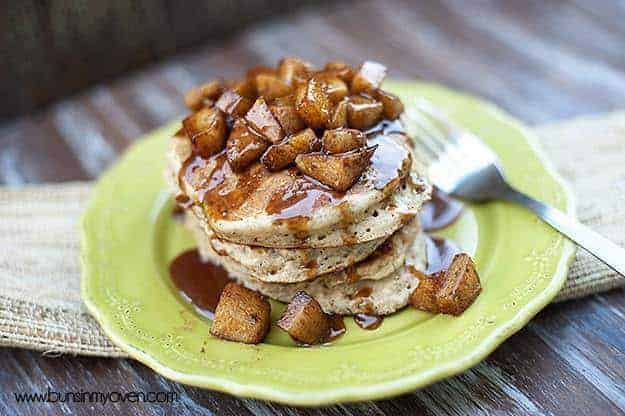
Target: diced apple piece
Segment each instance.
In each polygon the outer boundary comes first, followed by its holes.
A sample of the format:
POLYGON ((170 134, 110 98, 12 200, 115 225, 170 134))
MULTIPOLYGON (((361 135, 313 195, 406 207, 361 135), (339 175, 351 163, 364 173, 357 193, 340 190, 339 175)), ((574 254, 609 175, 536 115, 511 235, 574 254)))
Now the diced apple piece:
POLYGON ((337 103, 349 94, 349 90, 347 84, 342 80, 336 76, 326 73, 322 73, 313 77, 324 85, 326 93, 327 93, 329 98, 332 103, 337 103))
POLYGON ((194 87, 185 94, 184 99, 185 104, 190 110, 195 111, 201 109, 204 105, 204 97, 199 86, 198 87, 194 87))
POLYGON ((328 153, 334 154, 347 152, 365 146, 366 142, 366 137, 364 133, 359 130, 343 128, 337 128, 339 129, 326 130, 322 138, 322 150, 328 153))
POLYGON ((281 142, 269 147, 260 160, 266 168, 271 171, 277 171, 282 169, 293 163, 298 154, 307 153, 320 150, 320 143, 313 130, 309 128, 294 135, 288 137, 281 142))
POLYGON ((428 277, 419 271, 419 284, 410 297, 410 302, 415 308, 429 312, 449 314, 457 316, 463 313, 474 301, 481 291, 480 280, 471 257, 465 253, 460 253, 455 255, 449 267, 428 277))
POLYGON ((409 301, 412 306, 419 310, 420 310, 432 313, 438 313, 439 311, 437 300, 437 294, 439 289, 439 285, 436 276, 429 276, 415 269, 412 274, 418 274, 418 278, 419 282, 417 287, 410 296, 409 301))
POLYGON ((277 75, 277 70, 273 68, 263 65, 256 65, 248 70, 246 73, 246 79, 251 80, 255 80, 257 75, 263 74, 270 75, 277 75))
POLYGON ((244 119, 237 119, 232 129, 226 145, 226 155, 229 163, 235 172, 241 172, 250 165, 261 157, 269 145, 265 139, 248 126, 244 119))
POLYGON ((341 128, 347 126, 347 117, 348 101, 347 99, 343 99, 336 105, 333 112, 327 127, 331 129, 341 128))
POLYGON ((347 64, 343 62, 337 61, 330 61, 325 65, 324 69, 326 72, 330 72, 334 74, 347 83, 351 83, 355 72, 353 68, 347 64))
POLYGON ((191 110, 196 111, 200 109, 204 106, 209 106, 217 100, 223 91, 222 83, 218 80, 214 80, 195 87, 186 93, 184 98, 186 106, 191 110))
POLYGON ((278 97, 271 101, 271 104, 277 106, 295 106, 296 100, 296 98, 295 93, 284 96, 278 97))
POLYGON ((385 66, 379 63, 372 61, 365 61, 360 67, 358 71, 354 76, 351 83, 351 91, 353 94, 362 93, 367 93, 371 94, 380 87, 386 75, 387 70, 385 66))
POLYGON ((359 149, 353 151, 339 154, 330 155, 322 153, 313 153, 298 155, 295 160, 296 164, 300 171, 337 191, 343 192, 349 189, 358 179, 362 173, 368 166, 371 158, 377 147, 377 145, 359 149))
POLYGON ((460 253, 455 255, 450 266, 442 275, 442 280, 440 284, 440 288, 437 294, 437 303, 440 312, 457 316, 463 313, 474 301, 481 291, 481 284, 473 261, 469 255, 465 253, 460 253))
POLYGON ((255 83, 254 79, 246 78, 245 79, 239 80, 230 81, 229 84, 230 88, 237 93, 242 96, 251 99, 252 101, 257 97, 255 83))
POLYGON ((393 120, 399 117, 404 110, 404 106, 400 99, 395 95, 391 93, 378 89, 375 94, 375 97, 382 103, 383 107, 383 113, 385 118, 388 119, 393 120))
POLYGON ((264 98, 259 97, 247 113, 245 118, 248 123, 255 131, 268 140, 273 143, 277 143, 285 136, 281 126, 270 110, 264 98))
POLYGON ((257 344, 263 341, 270 328, 270 318, 271 306, 265 297, 258 293, 235 283, 229 283, 222 291, 214 316, 213 322, 210 331, 212 335, 222 339, 250 344, 257 344))
POLYGON ((296 109, 299 115, 309 127, 316 129, 323 128, 329 123, 331 107, 330 100, 324 85, 316 79, 312 78, 304 85, 298 87, 296 98, 296 109))
POLYGON ((288 143, 296 149, 300 153, 307 153, 320 150, 321 144, 315 133, 312 129, 308 128, 300 132, 291 136, 287 139, 288 143))
POLYGON ((204 157, 208 157, 222 150, 225 145, 227 130, 224 114, 219 110, 213 107, 206 107, 184 119, 182 123, 185 130, 192 143, 195 150, 204 157))
POLYGON ((383 104, 373 99, 361 96, 350 96, 347 108, 347 119, 349 127, 364 130, 376 124, 382 119, 383 111, 383 104))
POLYGON ((291 87, 275 75, 263 73, 256 75, 255 81, 258 94, 268 100, 272 100, 278 97, 287 95, 291 93, 291 87))
POLYGON ((241 95, 237 92, 233 90, 226 90, 216 102, 215 106, 225 113, 235 118, 243 117, 251 107, 253 103, 250 99, 241 95))
POLYGON ((291 135, 305 128, 304 122, 299 115, 295 107, 293 98, 293 103, 285 104, 281 104, 288 101, 286 100, 274 100, 274 104, 270 105, 270 110, 281 126, 286 135, 291 135))
POLYGON ((279 62, 278 69, 278 73, 281 79, 286 83, 293 86, 299 79, 299 81, 307 79, 312 69, 312 64, 296 57, 286 57, 279 62))
POLYGON ((277 322, 277 326, 284 330, 296 341, 302 344, 311 345, 322 343, 328 339, 330 332, 330 321, 329 316, 325 314, 318 302, 304 291, 299 291, 293 298, 277 322))

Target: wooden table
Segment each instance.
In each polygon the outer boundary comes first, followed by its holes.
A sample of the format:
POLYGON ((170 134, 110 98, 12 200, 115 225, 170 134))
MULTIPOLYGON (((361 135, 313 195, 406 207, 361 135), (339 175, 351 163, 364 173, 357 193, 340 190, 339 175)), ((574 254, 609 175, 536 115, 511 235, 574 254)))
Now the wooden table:
MULTIPOLYGON (((247 67, 260 62, 272 64, 285 54, 296 54, 318 63, 338 57, 356 63, 366 56, 389 64, 392 76, 433 80, 486 97, 530 124, 608 110, 625 106, 625 9, 621 1, 537 1, 518 2, 445 0, 440 3, 393 0, 340 5, 317 10, 306 10, 287 19, 263 23, 251 28, 222 45, 210 45, 183 53, 161 64, 89 90, 35 114, 0 125, 0 182, 11 185, 36 182, 95 179, 136 137, 186 112, 180 95, 192 85, 215 76, 234 77, 247 67)), ((625 291, 619 290, 549 307, 478 366, 461 375, 413 393, 385 401, 335 406, 323 409, 299 409, 252 400, 244 400, 171 382, 135 361, 73 357, 44 357, 40 353, 8 349, 0 349, 0 388, 6 396, 0 401, 0 414, 183 414, 324 414, 328 415, 349 414, 459 414, 505 413, 520 414, 615 414, 625 412, 625 291), (14 391, 41 391, 49 387, 58 391, 93 390, 160 390, 180 392, 180 400, 170 408, 154 405, 19 405, 6 394, 14 391)))

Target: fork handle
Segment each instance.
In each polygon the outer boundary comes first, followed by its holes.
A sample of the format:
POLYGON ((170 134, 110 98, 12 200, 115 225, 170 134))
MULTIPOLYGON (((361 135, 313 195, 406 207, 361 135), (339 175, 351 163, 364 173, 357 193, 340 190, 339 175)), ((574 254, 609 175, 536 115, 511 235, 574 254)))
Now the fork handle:
POLYGON ((571 218, 562 212, 530 197, 512 188, 508 188, 502 196, 507 200, 527 207, 555 229, 585 249, 591 254, 622 276, 625 276, 625 249, 619 246, 586 226, 571 218))

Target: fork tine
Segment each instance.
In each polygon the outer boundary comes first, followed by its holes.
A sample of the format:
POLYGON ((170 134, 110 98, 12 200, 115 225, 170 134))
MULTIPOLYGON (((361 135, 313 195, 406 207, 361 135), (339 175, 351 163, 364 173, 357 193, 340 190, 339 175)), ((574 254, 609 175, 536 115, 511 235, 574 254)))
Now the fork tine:
POLYGON ((406 125, 411 131, 411 135, 413 138, 413 142, 415 146, 419 146, 420 148, 428 153, 429 157, 435 160, 444 151, 444 147, 438 140, 432 139, 430 132, 423 125, 422 121, 416 119, 419 115, 412 111, 406 114, 406 125))
POLYGON ((416 106, 421 113, 423 118, 429 120, 431 125, 435 124, 439 127, 434 127, 431 129, 438 129, 437 140, 442 141, 446 157, 459 168, 469 169, 471 165, 471 160, 467 156, 467 151, 466 146, 468 142, 475 143, 470 134, 465 133, 451 121, 447 115, 428 101, 424 99, 420 99, 416 102, 416 106))
POLYGON ((429 115, 421 112, 418 108, 412 107, 411 111, 407 112, 409 121, 412 122, 411 126, 416 128, 420 131, 415 133, 416 138, 418 139, 416 144, 420 144, 422 148, 426 148, 432 152, 435 152, 438 160, 443 157, 455 167, 464 165, 466 161, 466 157, 462 153, 457 147, 455 142, 446 137, 449 133, 446 129, 442 130, 431 121, 429 115))
POLYGON ((421 112, 414 108, 409 113, 409 117, 416 127, 423 133, 419 136, 427 141, 427 145, 438 153, 444 152, 444 147, 445 141, 440 130, 435 127, 421 112))
MULTIPOLYGON (((448 116, 441 110, 428 101, 421 99, 419 108, 433 120, 440 125, 442 125, 447 132, 447 143, 455 146, 447 146, 448 149, 456 148, 460 156, 463 153, 469 153, 473 162, 476 162, 478 158, 482 163, 493 163, 497 164, 497 156, 489 147, 485 145, 481 139, 471 132, 460 127, 450 120, 448 116), (474 150, 479 148, 479 152, 474 150)), ((462 160, 465 164, 472 162, 463 156, 462 160)))
POLYGON ((432 120, 441 126, 443 130, 442 136, 449 139, 455 137, 458 132, 458 128, 454 125, 446 114, 437 108, 431 103, 425 99, 421 99, 417 101, 417 107, 420 111, 428 116, 432 120))

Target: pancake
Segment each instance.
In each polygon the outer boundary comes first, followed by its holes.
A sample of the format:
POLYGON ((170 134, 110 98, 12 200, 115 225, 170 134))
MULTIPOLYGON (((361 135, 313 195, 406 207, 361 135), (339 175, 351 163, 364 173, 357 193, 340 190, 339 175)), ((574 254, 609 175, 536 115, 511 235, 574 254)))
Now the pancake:
POLYGON ((243 245, 219 239, 211 233, 207 237, 214 251, 222 255, 226 255, 248 270, 252 271, 262 281, 291 283, 305 280, 346 268, 364 259, 373 253, 379 246, 385 242, 385 238, 381 238, 351 246, 321 248, 285 249, 243 245))
POLYGON ((408 138, 396 129, 383 129, 369 136, 368 145, 379 144, 370 164, 353 187, 344 193, 332 191, 293 169, 270 173, 258 162, 242 173, 236 173, 231 170, 223 152, 207 159, 191 155, 189 140, 181 132, 172 139, 170 159, 176 182, 182 193, 192 200, 194 213, 221 239, 241 244, 280 248, 306 248, 335 247, 358 244, 389 236, 418 212, 422 203, 429 198, 430 188, 424 178, 420 165, 412 163, 412 154, 408 138))
MULTIPOLYGON (((385 239, 391 235, 397 230, 412 220, 418 213, 423 203, 429 199, 431 188, 425 184, 414 185, 411 178, 408 178, 398 191, 389 198, 367 210, 362 221, 331 228, 303 236, 299 242, 294 242, 292 248, 331 248, 355 245, 379 239, 385 239)), ((208 234, 213 231, 206 218, 203 210, 196 205, 190 208, 199 219, 208 234)), ((250 246, 265 246, 266 239, 262 242, 256 241, 251 242, 250 246)))
POLYGON ((355 272, 344 271, 323 275, 311 281, 287 284, 263 282, 253 277, 247 269, 225 256, 221 256, 214 250, 194 217, 190 216, 185 223, 191 230, 197 240, 200 253, 204 259, 220 264, 227 269, 231 277, 247 287, 260 292, 271 298, 288 303, 298 291, 304 290, 318 301, 326 313, 348 314, 363 313, 382 315, 390 314, 403 307, 408 303, 408 298, 419 282, 411 271, 411 267, 425 271, 426 257, 425 233, 417 232, 419 226, 412 223, 392 237, 402 235, 406 244, 401 260, 397 259, 391 260, 391 256, 395 256, 395 252, 389 256, 383 255, 378 258, 374 255, 354 266, 355 272), (386 265, 390 259, 392 264, 386 265), (406 236, 411 241, 406 241, 406 236))
MULTIPOLYGON (((353 282, 365 278, 374 280, 383 278, 403 265, 407 249, 412 243, 420 228, 417 220, 412 221, 383 242, 368 256, 364 256, 362 261, 354 262, 347 266, 325 274, 318 273, 318 268, 314 266, 325 263, 325 258, 313 259, 314 267, 308 264, 301 268, 289 268, 290 275, 283 270, 273 273, 261 273, 259 268, 249 267, 249 264, 258 264, 259 260, 254 258, 257 251, 269 250, 273 252, 279 251, 288 256, 293 250, 266 249, 257 247, 241 246, 248 248, 248 256, 243 256, 240 261, 221 249, 225 244, 220 240, 207 235, 194 215, 186 213, 185 226, 190 229, 198 245, 198 249, 203 256, 221 264, 230 272, 246 275, 253 279, 265 282, 282 283, 294 283, 323 277, 331 287, 342 282, 353 282)), ((348 251, 349 247, 345 247, 340 251, 348 251)), ((273 263, 279 263, 281 259, 275 259, 273 263)))
POLYGON ((316 299, 326 313, 333 314, 350 315, 358 313, 363 313, 377 315, 387 315, 393 313, 407 305, 411 294, 418 285, 418 278, 411 271, 413 267, 419 270, 425 270, 426 262, 425 234, 419 233, 407 253, 407 262, 411 266, 403 266, 389 275, 379 280, 364 279, 354 282, 344 282, 334 285, 328 285, 324 276, 309 282, 287 284, 266 283, 251 279, 244 275, 233 274, 234 278, 242 284, 251 289, 256 290, 271 298, 284 302, 289 302, 298 291, 303 290, 316 299))

